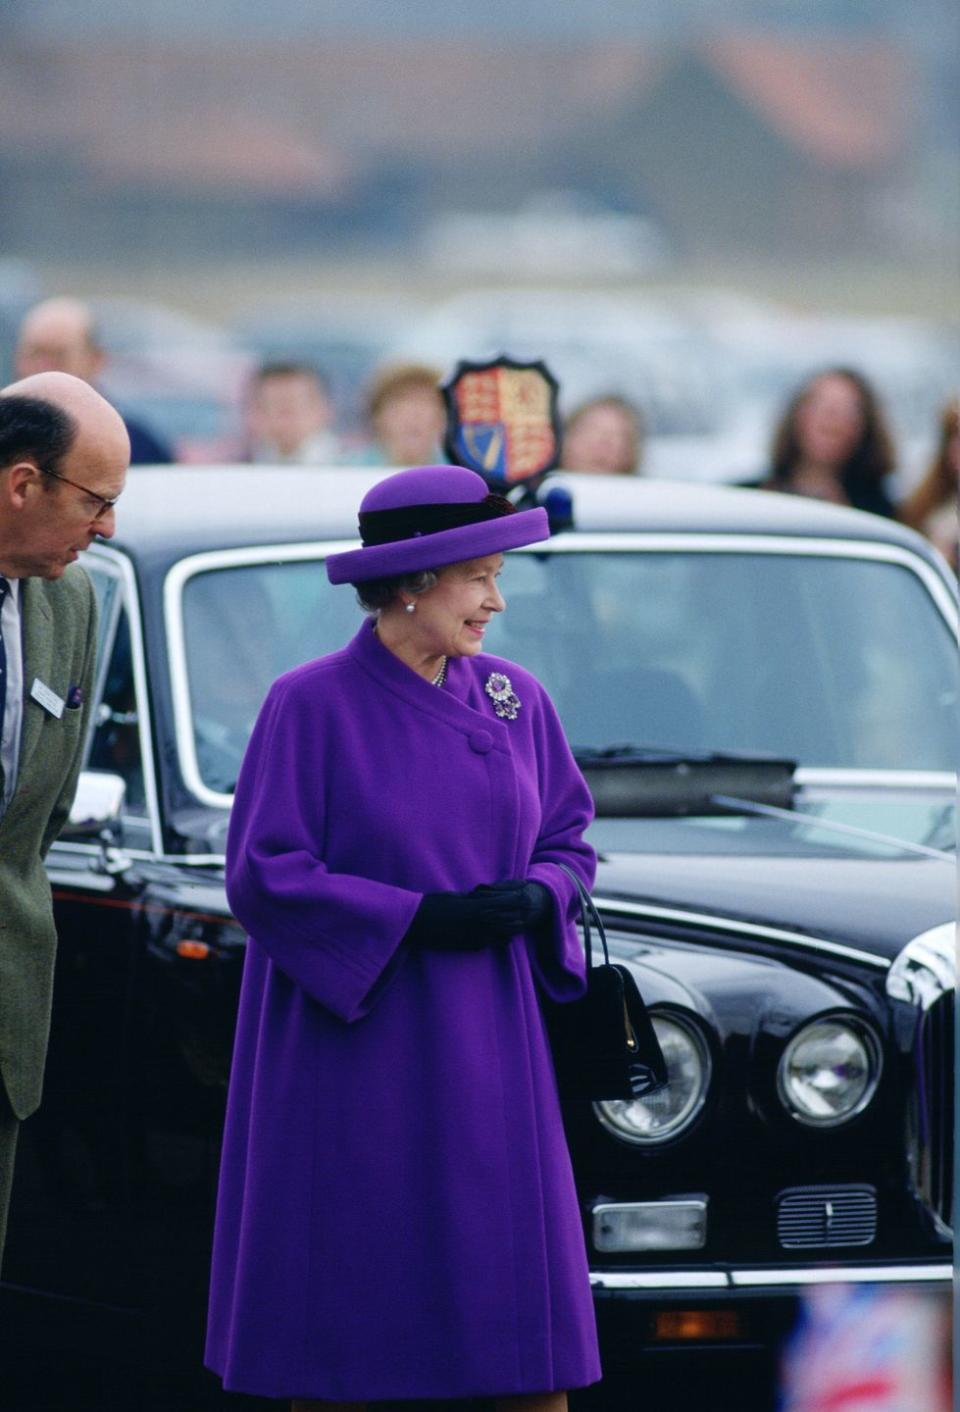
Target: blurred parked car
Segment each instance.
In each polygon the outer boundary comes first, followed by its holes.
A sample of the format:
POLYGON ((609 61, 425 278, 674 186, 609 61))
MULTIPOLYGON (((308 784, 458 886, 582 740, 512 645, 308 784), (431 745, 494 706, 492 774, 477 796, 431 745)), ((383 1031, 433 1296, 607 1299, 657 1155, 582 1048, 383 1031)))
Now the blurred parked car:
POLYGON ((665 233, 652 218, 608 207, 584 191, 558 189, 533 193, 514 211, 454 211, 433 218, 422 238, 422 254, 428 264, 443 271, 491 272, 499 277, 505 269, 540 276, 633 276, 660 268, 673 257, 665 233))
MULTIPOLYGON (((914 533, 864 514, 759 492, 580 476, 551 476, 551 506, 572 508, 573 527, 508 558, 503 581, 509 609, 490 629, 490 648, 531 668, 548 685, 598 803, 592 837, 601 857, 596 893, 617 956, 635 971, 669 1063, 669 1087, 643 1101, 568 1104, 566 1114, 601 1332, 606 1382, 574 1405, 607 1409, 618 1383, 643 1388, 663 1365, 729 1389, 772 1374, 774 1351, 804 1287, 838 1281, 948 1287, 952 1219, 954 769, 957 708, 956 595, 942 563, 914 533)), ((125 491, 116 538, 84 555, 101 603, 101 656, 92 734, 71 829, 49 857, 60 943, 45 1103, 23 1129, 0 1306, 0 1325, 17 1346, 70 1342, 146 1364, 199 1367, 216 1171, 244 937, 225 904, 223 854, 232 792, 250 729, 270 681, 287 668, 344 644, 361 622, 352 594, 327 583, 322 559, 354 540, 357 504, 377 474, 275 468, 265 497, 262 468, 141 469, 125 491)))

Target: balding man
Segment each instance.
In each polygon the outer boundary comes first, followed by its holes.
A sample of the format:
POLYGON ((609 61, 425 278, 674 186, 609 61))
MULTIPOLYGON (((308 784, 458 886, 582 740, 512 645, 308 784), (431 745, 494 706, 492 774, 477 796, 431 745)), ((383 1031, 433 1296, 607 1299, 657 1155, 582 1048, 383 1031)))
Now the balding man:
POLYGON ((113 535, 115 502, 125 483, 130 444, 121 416, 85 381, 65 373, 49 372, 27 378, 0 391, 0 1247, 2 1251, 18 1126, 39 1104, 49 1022, 55 948, 51 895, 42 860, 67 818, 77 782, 91 698, 96 641, 96 609, 91 580, 74 562, 96 537, 113 535))
MULTIPOLYGON (((65 372, 96 386, 106 362, 106 355, 100 343, 92 310, 82 301, 67 296, 44 300, 28 311, 21 324, 14 358, 16 375, 21 379, 44 372, 57 371, 65 372)), ((130 439, 132 464, 167 464, 173 460, 170 449, 147 428, 130 417, 124 417, 130 439)))

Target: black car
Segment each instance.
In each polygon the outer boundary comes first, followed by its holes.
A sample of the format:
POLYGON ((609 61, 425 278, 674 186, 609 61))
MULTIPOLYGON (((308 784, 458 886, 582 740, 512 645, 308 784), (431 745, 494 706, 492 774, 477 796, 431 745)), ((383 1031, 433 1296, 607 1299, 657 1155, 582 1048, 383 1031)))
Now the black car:
MULTIPOLYGON (((889 1282, 946 1290, 951 1261, 956 593, 945 566, 916 535, 872 516, 768 493, 587 476, 550 476, 553 507, 572 508, 573 524, 545 544, 511 553, 503 578, 509 610, 489 631, 490 650, 525 664, 547 684, 598 802, 592 839, 602 858, 595 892, 617 957, 633 967, 670 1066, 669 1087, 636 1102, 569 1103, 566 1114, 588 1245, 609 1389, 679 1359, 686 1379, 773 1355, 803 1289, 820 1282, 889 1282)), ((351 593, 328 585, 321 560, 354 538, 358 501, 379 472, 187 467, 133 472, 113 539, 85 555, 101 603, 101 652, 93 730, 71 827, 48 858, 61 940, 44 1106, 23 1128, 0 1305, 0 1327, 15 1341, 110 1350, 132 1361, 198 1369, 221 1124, 245 937, 225 905, 223 855, 231 794, 250 728, 270 680, 293 665, 342 645, 360 621, 351 593)))

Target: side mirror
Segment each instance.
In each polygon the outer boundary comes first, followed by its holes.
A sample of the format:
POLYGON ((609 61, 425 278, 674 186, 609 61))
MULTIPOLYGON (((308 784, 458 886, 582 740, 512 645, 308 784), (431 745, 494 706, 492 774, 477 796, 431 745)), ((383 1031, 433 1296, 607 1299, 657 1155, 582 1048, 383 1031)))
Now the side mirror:
POLYGON ((63 839, 99 839, 105 831, 117 833, 125 799, 126 785, 123 777, 109 772, 91 770, 81 772, 73 805, 71 809, 68 822, 61 834, 63 839))

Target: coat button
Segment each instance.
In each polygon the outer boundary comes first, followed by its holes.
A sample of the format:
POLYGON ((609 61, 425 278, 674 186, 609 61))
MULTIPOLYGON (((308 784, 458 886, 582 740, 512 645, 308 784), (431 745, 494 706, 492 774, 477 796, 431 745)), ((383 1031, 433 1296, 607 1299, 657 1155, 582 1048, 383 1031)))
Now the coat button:
POLYGON ((481 729, 473 732, 469 737, 469 743, 472 750, 479 754, 484 754, 490 751, 493 745, 493 738, 488 731, 481 729))

